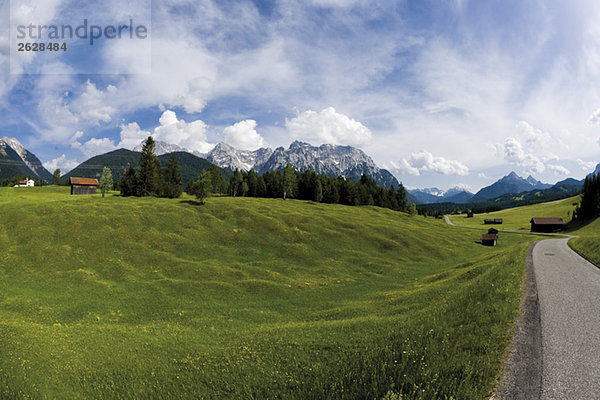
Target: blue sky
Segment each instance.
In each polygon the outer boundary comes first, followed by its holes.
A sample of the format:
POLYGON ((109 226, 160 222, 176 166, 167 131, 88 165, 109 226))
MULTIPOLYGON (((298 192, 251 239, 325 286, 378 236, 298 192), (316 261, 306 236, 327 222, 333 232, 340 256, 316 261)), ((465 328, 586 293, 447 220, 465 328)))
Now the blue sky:
POLYGON ((132 148, 148 135, 204 153, 221 140, 243 149, 287 146, 294 140, 358 146, 410 188, 464 186, 474 191, 513 171, 552 183, 570 177, 582 178, 600 161, 600 4, 595 1, 484 1, 480 0, 392 1, 340 0, 274 1, 144 0, 91 2, 56 0, 0 0, 1 26, 0 35, 0 136, 16 137, 52 171, 59 167, 64 173, 91 156, 121 147, 132 148), (129 15, 150 27, 147 40, 101 40, 93 46, 74 41, 65 53, 16 54, 15 24, 21 21, 78 25, 86 18, 103 26, 129 19, 129 15))

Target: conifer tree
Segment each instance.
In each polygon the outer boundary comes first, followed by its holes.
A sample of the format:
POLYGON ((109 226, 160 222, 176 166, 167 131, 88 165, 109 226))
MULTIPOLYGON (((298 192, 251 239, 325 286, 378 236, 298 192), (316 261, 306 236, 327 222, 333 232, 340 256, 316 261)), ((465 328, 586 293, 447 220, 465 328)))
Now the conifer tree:
POLYGON ((120 191, 122 196, 138 196, 139 191, 139 187, 136 173, 134 169, 129 164, 123 175, 121 180, 120 187, 120 191))
POLYGON ((162 196, 170 198, 177 198, 181 196, 182 192, 182 180, 180 170, 179 162, 177 156, 173 152, 170 157, 166 168, 163 174, 163 185, 162 196))
POLYGON ((139 172, 139 182, 140 194, 143 196, 156 196, 160 194, 161 182, 161 166, 158 157, 154 154, 155 144, 153 139, 150 135, 143 146, 139 162, 140 169, 139 172))
POLYGON ((266 186, 265 181, 262 175, 260 176, 258 176, 257 183, 257 189, 256 196, 261 197, 266 197, 267 195, 267 190, 266 186))
POLYGON ((223 194, 227 192, 228 185, 226 180, 218 166, 212 163, 209 169, 209 173, 211 178, 212 190, 213 193, 221 193, 223 194))
POLYGON ((211 195, 212 191, 212 181, 210 172, 206 171, 202 171, 200 175, 198 180, 193 184, 193 191, 197 199, 204 205, 206 199, 211 195))
POLYGON ((287 197, 294 197, 294 189, 296 185, 296 176, 294 168, 288 163, 285 168, 283 174, 283 198, 285 201, 287 197))
POLYGON ((251 197, 255 197, 257 196, 258 184, 258 176, 255 170, 251 169, 248 173, 246 177, 247 187, 248 185, 248 191, 247 196, 251 197))

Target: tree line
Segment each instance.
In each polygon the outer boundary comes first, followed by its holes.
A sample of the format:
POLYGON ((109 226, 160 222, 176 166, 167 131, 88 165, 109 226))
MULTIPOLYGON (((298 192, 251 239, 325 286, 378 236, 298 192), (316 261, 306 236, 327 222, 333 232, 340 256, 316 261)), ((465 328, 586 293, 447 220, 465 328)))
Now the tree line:
POLYGON ((580 204, 576 208, 574 214, 574 218, 582 222, 600 216, 600 174, 596 174, 585 178, 581 200, 580 204))
POLYGON ((268 171, 259 176, 253 168, 248 172, 236 170, 232 175, 227 183, 217 170, 203 171, 198 180, 190 182, 186 188, 186 193, 194 195, 202 202, 212 193, 226 194, 235 197, 239 196, 254 197, 311 200, 309 201, 357 206, 362 205, 369 205, 387 208, 400 211, 408 211, 409 208, 404 188, 401 183, 397 189, 392 186, 388 189, 378 186, 374 180, 364 174, 358 182, 341 176, 333 178, 322 175, 310 170, 302 172, 297 171, 288 163, 284 170, 268 171))
MULTIPOLYGON (((326 203, 352 205, 372 205, 400 211, 409 211, 405 190, 401 183, 397 189, 392 186, 388 189, 378 186, 374 180, 364 174, 358 182, 340 176, 334 179, 309 170, 302 172, 297 171, 288 163, 283 170, 266 172, 260 176, 252 168, 248 173, 236 169, 227 181, 217 166, 213 164, 208 170, 202 171, 198 179, 189 181, 184 192, 195 196, 202 203, 212 194, 221 194, 236 197, 240 196, 307 200, 326 203)), ((139 161, 138 172, 129 164, 119 184, 121 195, 126 196, 150 196, 176 198, 180 196, 183 190, 179 164, 176 156, 172 154, 165 170, 161 170, 160 161, 154 153, 155 143, 150 136, 144 143, 139 161)))

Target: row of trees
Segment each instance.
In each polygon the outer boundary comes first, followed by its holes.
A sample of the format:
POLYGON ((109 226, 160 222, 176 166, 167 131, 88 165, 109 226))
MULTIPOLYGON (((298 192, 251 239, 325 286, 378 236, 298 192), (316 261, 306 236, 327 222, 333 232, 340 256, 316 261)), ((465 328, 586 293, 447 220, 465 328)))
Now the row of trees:
POLYGON ((401 183, 398 189, 391 187, 387 189, 378 186, 374 180, 364 174, 358 183, 343 177, 331 178, 309 170, 302 172, 297 171, 288 163, 283 171, 269 171, 259 176, 252 168, 248 173, 237 170, 233 173, 227 185, 216 183, 223 178, 217 169, 202 172, 198 180, 190 182, 186 188, 186 192, 196 196, 202 202, 212 193, 223 193, 234 197, 239 196, 275 198, 292 198, 327 203, 336 203, 348 205, 371 205, 403 211, 409 211, 405 191, 401 183))
POLYGON ((577 220, 583 221, 595 218, 600 216, 600 174, 589 176, 585 178, 583 189, 581 202, 575 211, 574 216, 577 220))
POLYGON ((122 196, 153 196, 158 197, 179 198, 183 190, 179 163, 175 154, 172 154, 164 171, 162 170, 160 161, 154 153, 155 143, 152 137, 148 137, 143 146, 139 162, 138 173, 130 164, 125 171, 120 183, 120 191, 122 196))
MULTIPOLYGON (((1 186, 6 187, 11 187, 17 185, 19 185, 19 182, 22 181, 29 179, 28 177, 24 176, 15 176, 11 178, 6 178, 2 180, 1 185, 1 186)), ((36 186, 44 186, 48 184, 45 180, 37 178, 33 178, 35 187, 36 186)))

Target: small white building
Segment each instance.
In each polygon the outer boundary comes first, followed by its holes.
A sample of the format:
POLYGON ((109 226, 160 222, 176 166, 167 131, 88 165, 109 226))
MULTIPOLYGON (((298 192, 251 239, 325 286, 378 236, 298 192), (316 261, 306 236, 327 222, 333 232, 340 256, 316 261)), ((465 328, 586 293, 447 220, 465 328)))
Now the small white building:
POLYGON ((15 185, 15 187, 34 187, 35 185, 34 180, 30 179, 26 179, 26 180, 19 181, 19 185, 15 185))

